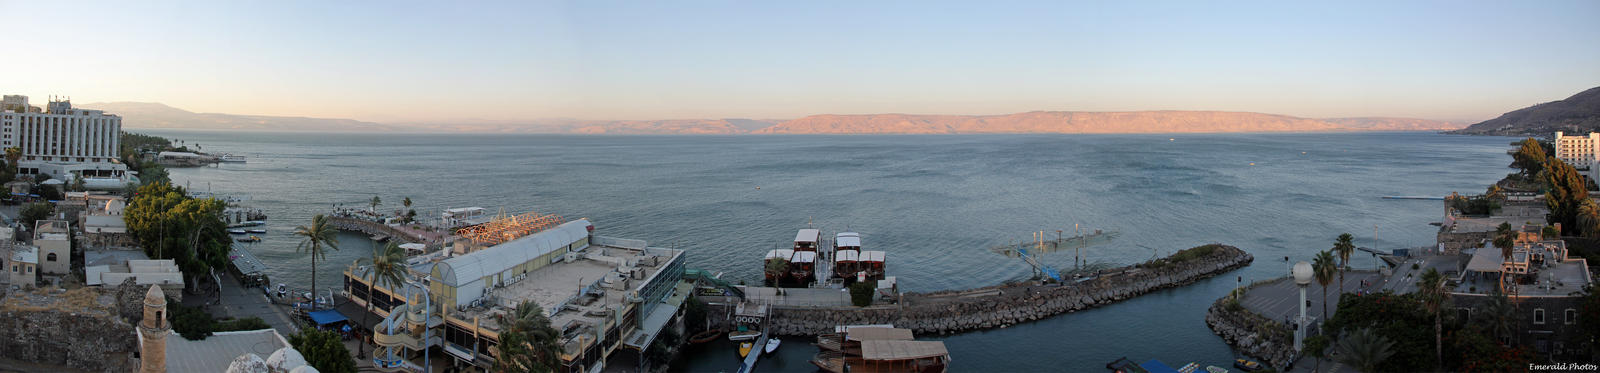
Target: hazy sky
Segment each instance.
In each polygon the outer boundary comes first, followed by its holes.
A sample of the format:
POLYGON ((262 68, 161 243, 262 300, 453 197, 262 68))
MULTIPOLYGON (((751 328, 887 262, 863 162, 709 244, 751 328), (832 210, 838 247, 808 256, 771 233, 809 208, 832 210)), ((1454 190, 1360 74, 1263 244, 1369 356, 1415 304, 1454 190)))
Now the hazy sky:
POLYGON ((790 118, 819 113, 997 114, 1037 110, 1238 110, 1306 116, 1404 116, 1443 119, 1486 119, 1530 104, 1560 99, 1600 83, 1600 1, 1282 2, 1031 2, 829 1, 488 3, 456 2, 194 1, 180 3, 0 1, 0 34, 7 35, 0 91, 34 96, 71 95, 75 102, 120 101, 161 102, 191 111, 351 118, 378 121, 519 120, 560 117, 592 119, 790 118))

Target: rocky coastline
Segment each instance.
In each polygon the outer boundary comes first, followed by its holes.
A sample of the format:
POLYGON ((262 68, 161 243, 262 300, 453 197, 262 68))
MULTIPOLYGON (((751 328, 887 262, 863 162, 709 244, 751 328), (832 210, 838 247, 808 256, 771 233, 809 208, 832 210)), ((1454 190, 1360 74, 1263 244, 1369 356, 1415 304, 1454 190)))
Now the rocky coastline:
POLYGON ((1002 327, 1105 305, 1155 291, 1185 285, 1248 265, 1254 257, 1235 247, 1224 245, 1213 245, 1205 255, 1180 257, 1183 253, 1136 265, 1100 271, 1082 280, 1069 280, 1060 284, 1044 284, 1034 281, 993 286, 969 290, 903 294, 898 304, 866 307, 773 307, 768 326, 773 334, 803 336, 831 333, 835 325, 870 324, 892 324, 922 334, 946 334, 1002 327))
POLYGON ((1205 319, 1208 326, 1227 343, 1237 351, 1278 370, 1284 370, 1295 358, 1293 347, 1293 332, 1291 327, 1280 322, 1267 319, 1241 306, 1228 295, 1216 301, 1209 309, 1205 319))

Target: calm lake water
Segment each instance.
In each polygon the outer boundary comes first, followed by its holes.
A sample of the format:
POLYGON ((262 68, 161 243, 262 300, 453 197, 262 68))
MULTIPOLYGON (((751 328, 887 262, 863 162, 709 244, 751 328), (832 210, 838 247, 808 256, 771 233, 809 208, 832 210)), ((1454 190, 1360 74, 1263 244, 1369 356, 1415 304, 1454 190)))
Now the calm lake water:
MULTIPOLYGON (((1028 277, 1027 264, 989 252, 988 247, 1031 239, 1030 231, 1072 231, 1074 225, 1121 232, 1116 240, 1083 251, 1089 262, 1124 265, 1212 241, 1238 246, 1258 258, 1250 267, 1182 288, 1157 292, 1113 305, 996 330, 923 338, 944 340, 952 353, 954 371, 1097 371, 1117 357, 1227 366, 1233 354, 1203 323, 1205 308, 1236 284, 1286 275, 1285 255, 1299 261, 1330 247, 1338 233, 1351 232, 1361 246, 1377 245, 1384 249, 1430 245, 1443 208, 1438 201, 1380 199, 1387 195, 1443 196, 1453 191, 1477 192, 1509 171, 1508 138, 1409 133, 1149 135, 780 136, 622 136, 329 134, 133 130, 197 143, 207 151, 245 154, 249 163, 171 171, 174 182, 201 191, 252 196, 249 204, 267 210, 270 233, 252 249, 270 266, 273 280, 309 287, 309 258, 296 252, 291 229, 335 204, 364 205, 375 194, 393 209, 408 195, 425 216, 447 207, 481 206, 513 213, 534 210, 593 220, 600 235, 642 239, 687 250, 691 267, 725 272, 725 279, 759 281, 763 253, 786 244, 809 221, 826 231, 859 231, 868 250, 888 250, 889 274, 899 277, 904 291, 925 291, 983 286, 1028 277)), ((319 289, 336 285, 343 266, 369 253, 371 244, 359 235, 342 235, 341 247, 317 273, 319 289)), ((697 347, 677 368, 686 371, 732 371, 738 367, 736 352, 726 343, 697 347)), ((759 366, 759 371, 811 372, 809 341, 793 340, 759 366)), ((1044 258, 1059 267, 1072 266, 1072 252, 1044 258)), ((1353 266, 1374 266, 1372 257, 1356 255, 1353 266)))

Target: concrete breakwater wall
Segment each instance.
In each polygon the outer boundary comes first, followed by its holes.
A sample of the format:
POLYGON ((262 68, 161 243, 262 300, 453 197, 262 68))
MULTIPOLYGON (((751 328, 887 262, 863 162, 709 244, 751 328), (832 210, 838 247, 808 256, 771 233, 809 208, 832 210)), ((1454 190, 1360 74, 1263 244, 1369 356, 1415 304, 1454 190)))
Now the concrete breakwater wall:
POLYGON ((836 325, 892 323, 898 327, 911 329, 917 333, 951 333, 1001 327, 1108 304, 1158 290, 1184 285, 1247 265, 1253 260, 1253 256, 1233 246, 1216 245, 1208 254, 1177 259, 1181 253, 1165 259, 1139 265, 1100 271, 1090 279, 1080 282, 1069 280, 1062 284, 1042 284, 1035 282, 1000 285, 968 290, 904 294, 899 304, 864 307, 797 307, 777 306, 773 308, 769 328, 776 335, 814 335, 831 332, 836 325))
POLYGON ((1294 360, 1293 341, 1293 331, 1289 326, 1265 318, 1239 306, 1227 296, 1215 302, 1208 310, 1205 320, 1208 326, 1231 346, 1245 355, 1258 360, 1276 369, 1282 370, 1294 360))

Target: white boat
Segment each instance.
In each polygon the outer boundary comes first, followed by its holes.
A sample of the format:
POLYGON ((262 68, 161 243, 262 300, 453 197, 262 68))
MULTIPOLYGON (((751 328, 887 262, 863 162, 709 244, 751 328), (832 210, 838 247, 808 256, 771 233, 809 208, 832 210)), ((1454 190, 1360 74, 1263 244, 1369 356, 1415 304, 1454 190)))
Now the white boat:
POLYGON ((223 154, 217 158, 217 162, 234 163, 246 163, 246 157, 239 155, 227 154, 223 154))
POLYGON ((781 340, 775 338, 771 338, 767 343, 764 349, 765 353, 770 354, 774 352, 781 344, 781 340))
POLYGON ((248 233, 246 230, 238 229, 232 229, 228 230, 228 233, 233 234, 240 235, 248 233))

